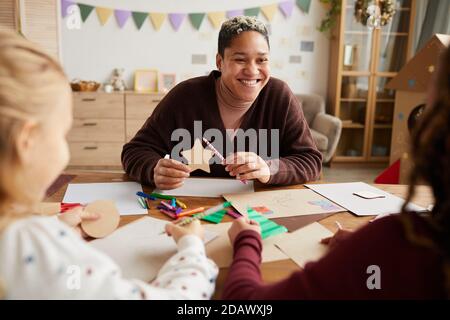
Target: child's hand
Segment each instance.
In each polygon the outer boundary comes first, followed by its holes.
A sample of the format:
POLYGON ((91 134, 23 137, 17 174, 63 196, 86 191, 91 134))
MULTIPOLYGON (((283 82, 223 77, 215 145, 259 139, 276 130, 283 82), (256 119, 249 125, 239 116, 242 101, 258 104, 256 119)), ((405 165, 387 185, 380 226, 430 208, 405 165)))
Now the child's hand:
POLYGON ((235 219, 232 225, 228 231, 229 238, 231 243, 233 244, 236 238, 239 233, 245 230, 253 230, 259 233, 260 234, 261 233, 261 229, 259 225, 256 221, 250 220, 246 217, 235 219))
POLYGON ((99 214, 87 212, 83 207, 79 206, 58 215, 59 220, 66 224, 70 227, 74 228, 81 237, 85 238, 85 239, 90 237, 81 229, 81 222, 88 220, 96 220, 100 218, 99 214))
POLYGON ((328 245, 330 249, 333 249, 336 245, 340 243, 344 240, 348 238, 348 236, 352 234, 352 231, 345 229, 338 229, 338 230, 333 236, 322 239, 320 243, 328 245))
POLYGON ((170 223, 166 224, 165 229, 168 235, 173 237, 176 243, 181 238, 186 235, 195 235, 199 237, 202 241, 204 238, 204 231, 202 226, 201 225, 199 220, 195 220, 190 223, 186 225, 182 226, 179 226, 173 223, 170 223))

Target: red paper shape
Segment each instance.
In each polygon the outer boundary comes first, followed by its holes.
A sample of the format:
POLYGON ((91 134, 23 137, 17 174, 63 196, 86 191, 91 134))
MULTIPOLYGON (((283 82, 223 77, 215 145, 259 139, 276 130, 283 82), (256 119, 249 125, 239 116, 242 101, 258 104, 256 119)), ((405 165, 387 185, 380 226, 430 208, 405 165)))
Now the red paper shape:
POLYGON ((400 174, 400 159, 399 159, 386 169, 380 174, 376 177, 375 182, 375 183, 382 184, 399 184, 400 174))

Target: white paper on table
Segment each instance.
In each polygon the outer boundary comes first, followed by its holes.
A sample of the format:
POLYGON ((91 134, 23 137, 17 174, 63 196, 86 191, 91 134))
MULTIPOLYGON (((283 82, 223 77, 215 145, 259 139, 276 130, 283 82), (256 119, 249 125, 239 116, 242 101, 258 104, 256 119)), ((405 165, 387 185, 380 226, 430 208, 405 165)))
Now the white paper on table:
POLYGON ((297 264, 304 269, 305 264, 309 262, 317 261, 327 253, 328 247, 320 242, 323 238, 332 236, 334 234, 319 223, 315 222, 292 233, 287 233, 283 238, 276 241, 275 245, 297 264))
POLYGON ((139 183, 133 182, 115 182, 111 183, 91 183, 69 184, 64 197, 63 202, 76 203, 84 203, 82 204, 90 203, 97 200, 109 200, 114 201, 121 215, 144 215, 148 213, 147 209, 141 207, 137 200, 136 192, 141 191, 142 193, 142 187, 139 183))
POLYGON ((182 196, 205 197, 220 197, 224 194, 229 193, 235 193, 254 192, 254 186, 253 181, 250 180, 245 184, 239 180, 233 179, 201 178, 189 178, 185 180, 184 185, 179 188, 171 190, 161 190, 155 189, 154 192, 156 193, 174 196, 182 196))
MULTIPOLYGON (((177 247, 173 239, 166 234, 161 234, 168 221, 149 217, 145 217, 128 224, 118 229, 113 233, 107 237, 89 242, 92 246, 110 257, 121 268, 123 276, 127 278, 139 279, 148 282, 155 278, 160 269, 167 260, 177 252, 177 247)), ((205 230, 205 243, 214 239, 218 234, 205 230)))
MULTIPOLYGON (((383 214, 393 214, 400 213, 405 200, 363 182, 353 182, 349 183, 319 184, 306 184, 305 186, 332 201, 345 208, 349 211, 359 216, 367 216, 383 214), (369 199, 365 199, 353 194, 355 192, 360 192, 363 191, 368 191, 386 196, 383 198, 369 199)), ((408 203, 408 209, 410 210, 422 212, 427 210, 426 209, 412 203, 408 203)))

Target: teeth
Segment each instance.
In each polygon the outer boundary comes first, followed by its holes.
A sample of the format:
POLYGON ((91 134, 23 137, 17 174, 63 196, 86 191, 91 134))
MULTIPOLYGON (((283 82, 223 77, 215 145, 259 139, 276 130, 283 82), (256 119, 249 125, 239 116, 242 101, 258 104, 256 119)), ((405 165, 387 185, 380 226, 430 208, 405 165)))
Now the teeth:
POLYGON ((242 83, 247 86, 254 86, 256 85, 258 81, 255 79, 253 80, 240 80, 241 82, 242 83))

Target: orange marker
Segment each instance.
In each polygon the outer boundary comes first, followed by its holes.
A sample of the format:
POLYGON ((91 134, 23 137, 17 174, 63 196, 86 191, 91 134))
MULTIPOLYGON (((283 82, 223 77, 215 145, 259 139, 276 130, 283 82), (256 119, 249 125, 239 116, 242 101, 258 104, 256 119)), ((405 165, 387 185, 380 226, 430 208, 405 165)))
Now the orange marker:
POLYGON ((178 219, 179 218, 186 216, 189 216, 197 213, 202 212, 205 210, 204 207, 200 207, 198 208, 185 211, 182 212, 177 215, 178 219))

